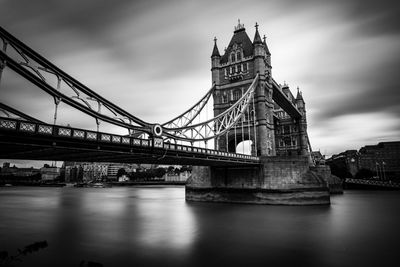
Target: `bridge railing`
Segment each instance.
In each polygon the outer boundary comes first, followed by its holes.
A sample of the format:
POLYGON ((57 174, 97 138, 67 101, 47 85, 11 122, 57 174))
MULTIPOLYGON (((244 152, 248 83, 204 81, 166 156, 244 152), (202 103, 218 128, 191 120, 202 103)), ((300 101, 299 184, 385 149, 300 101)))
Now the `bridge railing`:
POLYGON ((0 130, 8 130, 30 135, 45 136, 63 138, 68 138, 92 142, 105 143, 119 145, 167 150, 183 152, 194 154, 204 154, 212 156, 216 156, 230 158, 250 160, 256 161, 260 159, 254 156, 220 151, 204 148, 164 142, 161 147, 155 147, 152 139, 144 139, 140 138, 93 131, 63 126, 53 125, 23 121, 6 118, 0 118, 0 130))

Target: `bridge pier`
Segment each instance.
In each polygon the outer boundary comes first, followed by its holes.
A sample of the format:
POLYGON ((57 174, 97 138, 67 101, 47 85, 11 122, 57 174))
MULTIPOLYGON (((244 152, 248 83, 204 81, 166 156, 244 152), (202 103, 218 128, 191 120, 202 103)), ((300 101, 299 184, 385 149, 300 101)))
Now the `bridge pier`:
POLYGON ((274 157, 261 157, 261 166, 249 167, 207 167, 199 166, 193 167, 192 176, 188 181, 186 185, 186 201, 224 202, 256 204, 304 205, 326 204, 330 204, 330 195, 328 187, 327 178, 323 173, 310 169, 308 157, 304 156, 288 157, 274 157))

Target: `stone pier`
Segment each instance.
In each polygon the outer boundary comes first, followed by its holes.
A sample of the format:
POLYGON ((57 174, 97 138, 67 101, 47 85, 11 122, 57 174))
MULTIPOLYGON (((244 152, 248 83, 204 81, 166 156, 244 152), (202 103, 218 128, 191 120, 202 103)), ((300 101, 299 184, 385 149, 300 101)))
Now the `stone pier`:
POLYGON ((224 202, 237 203, 260 204, 303 205, 330 204, 330 194, 326 177, 327 173, 318 169, 310 168, 308 156, 299 157, 262 157, 260 166, 250 167, 203 167, 197 166, 193 167, 192 174, 186 185, 186 201, 193 201, 224 202))

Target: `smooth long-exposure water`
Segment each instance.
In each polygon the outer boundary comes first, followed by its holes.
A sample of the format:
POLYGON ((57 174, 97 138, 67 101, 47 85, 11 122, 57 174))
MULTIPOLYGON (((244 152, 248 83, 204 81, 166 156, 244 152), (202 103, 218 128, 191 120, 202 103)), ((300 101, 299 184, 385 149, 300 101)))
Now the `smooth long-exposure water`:
POLYGON ((82 260, 98 262, 106 266, 400 266, 400 191, 346 191, 344 195, 333 196, 331 206, 279 206, 203 203, 184 202, 184 187, 161 187, 84 188, 52 188, 18 187, 0 188, 0 250, 14 251, 36 241, 47 240, 49 247, 24 257, 16 266, 78 266, 82 260))

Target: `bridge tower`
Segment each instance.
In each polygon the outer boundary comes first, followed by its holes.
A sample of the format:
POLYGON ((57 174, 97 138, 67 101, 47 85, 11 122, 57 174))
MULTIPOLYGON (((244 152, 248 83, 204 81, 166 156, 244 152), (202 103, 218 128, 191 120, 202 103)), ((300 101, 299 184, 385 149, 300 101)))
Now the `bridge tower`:
POLYGON ((272 78, 271 54, 266 42, 266 37, 262 41, 256 23, 253 42, 249 37, 243 24, 239 23, 234 29, 233 35, 227 47, 221 56, 215 37, 211 58, 212 84, 216 87, 213 92, 214 108, 214 117, 222 113, 238 101, 245 93, 252 83, 256 81, 253 104, 248 105, 243 118, 232 128, 226 133, 215 140, 215 149, 230 152, 235 152, 237 144, 245 140, 252 140, 251 154, 259 158, 259 164, 252 166, 237 166, 221 167, 193 166, 192 175, 186 185, 186 199, 192 201, 238 202, 243 203, 300 205, 309 204, 329 204, 330 200, 327 182, 330 177, 330 171, 324 166, 314 166, 310 160, 310 148, 307 135, 307 125, 305 103, 302 95, 299 89, 296 97, 291 93, 288 85, 279 85, 272 78))
POLYGON ((258 31, 258 23, 255 27, 256 29, 253 41, 251 41, 243 24, 239 21, 237 26, 235 26, 233 35, 229 43, 222 56, 220 55, 216 38, 214 40, 214 46, 211 57, 211 62, 212 82, 216 89, 213 95, 214 105, 214 117, 223 112, 236 102, 243 95, 258 73, 259 77, 254 100, 254 107, 249 108, 243 119, 236 126, 234 130, 219 138, 216 142, 216 149, 231 152, 235 152, 237 143, 247 140, 252 140, 252 155, 265 156, 273 156, 276 154, 275 147, 274 124, 274 104, 272 98, 271 54, 265 41, 263 42, 258 31), (250 129, 255 122, 255 129, 250 129))

